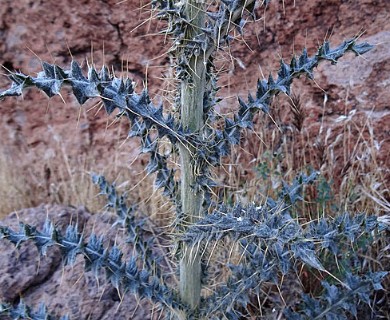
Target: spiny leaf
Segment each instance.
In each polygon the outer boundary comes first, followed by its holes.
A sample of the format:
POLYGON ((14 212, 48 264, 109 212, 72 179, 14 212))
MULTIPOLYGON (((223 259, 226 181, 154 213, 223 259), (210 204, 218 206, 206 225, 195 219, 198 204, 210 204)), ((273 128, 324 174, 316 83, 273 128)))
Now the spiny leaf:
MULTIPOLYGON (((96 268, 101 268, 105 270, 108 277, 116 288, 122 287, 125 290, 132 288, 133 292, 143 297, 149 298, 152 302, 173 308, 185 309, 186 308, 177 298, 173 291, 160 282, 161 271, 157 273, 157 277, 152 276, 153 272, 146 269, 147 265, 145 263, 143 268, 138 268, 134 261, 134 257, 130 261, 130 267, 122 260, 123 254, 117 246, 112 247, 110 250, 102 248, 101 244, 103 238, 92 237, 89 243, 84 243, 82 235, 78 234, 75 226, 68 226, 66 234, 62 235, 56 229, 57 239, 51 244, 60 246, 64 262, 74 262, 76 255, 80 254, 84 255, 87 265, 96 268), (160 285, 155 285, 157 281, 160 285), (108 251, 108 255, 104 253, 108 251)), ((8 309, 3 304, 0 309, 0 313, 9 312, 17 318, 30 319, 31 313, 28 306, 21 302, 17 308, 12 308, 8 309)), ((28 241, 28 238, 22 239, 16 235, 20 234, 7 227, 1 227, 3 236, 11 240, 17 238, 22 242, 28 241)), ((41 233, 31 226, 21 223, 22 230, 31 230, 31 239, 42 236, 43 233, 41 233)), ((156 270, 159 267, 155 266, 156 270)))
POLYGON ((361 55, 366 53, 374 48, 374 46, 369 44, 370 43, 365 42, 358 44, 354 44, 351 50, 357 55, 361 55))
POLYGON ((53 320, 57 319, 62 320, 69 320, 69 317, 67 315, 60 318, 58 318, 48 313, 47 308, 42 302, 35 312, 31 307, 27 306, 23 299, 21 299, 18 304, 14 306, 10 304, 0 304, 0 316, 15 319, 19 319, 42 320, 53 320))
POLYGON ((307 243, 303 243, 293 244, 291 248, 291 249, 293 253, 296 258, 301 260, 308 265, 318 270, 324 271, 325 270, 321 263, 320 262, 315 252, 311 247, 309 242, 307 243))
POLYGON ((92 81, 92 82, 85 78, 79 65, 76 61, 71 61, 71 68, 69 72, 69 76, 68 81, 69 81, 73 91, 73 93, 79 103, 83 104, 90 98, 98 97, 99 93, 96 87, 96 83, 92 81))

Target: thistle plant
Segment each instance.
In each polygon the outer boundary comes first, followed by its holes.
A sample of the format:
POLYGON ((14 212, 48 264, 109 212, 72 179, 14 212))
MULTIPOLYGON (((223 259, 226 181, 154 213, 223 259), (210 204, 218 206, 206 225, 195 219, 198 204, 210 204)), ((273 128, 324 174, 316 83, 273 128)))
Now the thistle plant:
MULTIPOLYGON (((241 132, 254 129, 254 117, 257 112, 269 113, 273 98, 280 94, 291 95, 292 82, 301 76, 313 79, 315 69, 322 61, 334 64, 348 51, 360 56, 373 48, 369 43, 359 42, 358 35, 334 47, 326 40, 311 57, 306 49, 288 62, 281 60, 277 75, 260 80, 255 85, 255 96, 249 94, 246 99, 238 97, 237 109, 232 118, 215 113, 215 108, 221 100, 218 96, 218 77, 215 71, 214 59, 221 48, 233 45, 232 31, 244 32, 246 19, 254 18, 258 7, 267 5, 269 1, 243 0, 204 1, 200 0, 152 0, 151 4, 159 19, 166 20, 166 29, 162 31, 170 36, 172 43, 170 54, 174 63, 177 88, 176 113, 167 106, 154 104, 146 88, 137 93, 131 79, 118 77, 105 66, 98 70, 94 65, 89 65, 86 76, 78 62, 72 61, 69 68, 43 62, 43 69, 36 77, 13 71, 8 75, 13 84, 0 94, 0 99, 11 96, 19 96, 29 87, 36 87, 50 97, 61 94, 62 87, 68 87, 81 105, 91 99, 100 99, 108 115, 117 110, 116 116, 127 119, 130 125, 129 136, 141 138, 141 152, 149 154, 149 162, 146 168, 147 174, 155 174, 155 187, 160 189, 176 208, 174 223, 175 231, 172 247, 178 260, 179 288, 174 287, 156 262, 160 258, 151 250, 154 239, 146 236, 143 220, 139 220, 123 195, 101 175, 93 174, 92 178, 107 199, 107 207, 115 211, 118 224, 128 233, 128 245, 134 248, 134 255, 125 260, 119 247, 104 247, 103 235, 92 234, 87 240, 75 225, 69 225, 64 235, 48 220, 41 231, 21 222, 19 231, 0 226, 0 235, 17 246, 26 241, 33 241, 41 254, 45 254, 49 246, 60 245, 64 263, 73 264, 78 254, 85 257, 85 271, 91 271, 96 275, 104 268, 113 286, 124 293, 131 293, 150 300, 164 309, 167 318, 190 319, 239 319, 253 314, 253 298, 262 299, 265 286, 280 287, 287 276, 297 276, 301 269, 320 275, 322 290, 317 296, 301 292, 299 302, 270 306, 282 317, 289 319, 347 319, 349 315, 356 317, 361 304, 368 304, 374 309, 371 298, 373 291, 383 289, 381 283, 387 272, 364 271, 358 267, 361 257, 357 240, 363 240, 368 246, 384 233, 388 225, 383 218, 361 214, 342 213, 334 218, 324 218, 302 224, 290 211, 303 197, 303 187, 314 182, 318 176, 317 172, 302 172, 291 184, 284 182, 278 197, 259 204, 244 205, 237 203, 232 206, 222 203, 213 196, 220 186, 212 179, 213 169, 220 166, 222 158, 230 154, 232 146, 240 143, 241 132), (225 241, 241 256, 238 262, 228 264, 228 277, 209 294, 201 293, 202 286, 206 286, 212 267, 207 262, 216 243, 225 241), (168 161, 173 154, 181 156, 179 169, 169 166, 168 161), (172 146, 172 154, 161 151, 161 145, 168 140, 172 146), (346 251, 342 267, 336 274, 334 267, 346 251)), ((52 319, 43 304, 36 312, 22 302, 16 306, 5 303, 0 305, 0 315, 8 315, 15 319, 52 319)))

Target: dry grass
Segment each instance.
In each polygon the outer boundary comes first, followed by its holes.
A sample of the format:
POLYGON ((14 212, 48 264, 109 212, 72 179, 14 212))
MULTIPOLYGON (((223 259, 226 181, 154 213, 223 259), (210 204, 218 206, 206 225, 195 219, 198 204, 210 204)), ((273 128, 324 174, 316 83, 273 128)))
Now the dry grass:
POLYGON ((317 214, 333 214, 337 211, 366 212, 372 214, 384 214, 389 212, 390 189, 389 183, 390 173, 385 164, 387 159, 382 159, 386 152, 382 147, 376 136, 374 125, 369 117, 359 114, 348 117, 342 117, 326 124, 312 128, 308 128, 306 121, 305 111, 301 104, 299 97, 294 97, 288 101, 290 111, 280 112, 288 108, 275 107, 271 117, 264 115, 259 115, 256 120, 256 130, 252 133, 246 133, 240 147, 235 147, 230 157, 224 161, 223 169, 218 175, 225 188, 226 198, 236 199, 246 203, 253 201, 262 201, 267 197, 275 195, 283 180, 290 181, 301 171, 306 171, 310 168, 319 171, 322 177, 316 187, 307 189, 305 202, 302 215, 309 215, 308 219, 317 218, 317 214))
POLYGON ((35 166, 26 162, 18 160, 15 154, 6 156, 4 150, 0 150, 1 163, 0 168, 0 184, 1 206, 0 216, 4 216, 13 211, 25 208, 39 205, 41 203, 50 203, 63 204, 77 206, 83 205, 93 211, 104 204, 102 202, 95 199, 96 190, 92 185, 91 180, 88 173, 90 168, 87 160, 69 160, 67 157, 57 156, 50 157, 50 161, 44 161, 35 166))
POLYGON ((19 168, 14 163, 4 149, 0 153, 0 197, 1 201, 0 208, 0 218, 15 210, 19 210, 23 208, 31 207, 34 203, 34 195, 28 183, 28 180, 25 175, 21 174, 19 168))
POLYGON ((100 153, 96 152, 93 145, 88 149, 84 149, 82 153, 75 154, 75 150, 70 149, 62 138, 57 135, 53 135, 56 141, 43 156, 41 150, 29 149, 23 151, 13 146, 3 146, 0 150, 0 218, 14 211, 29 207, 37 206, 42 203, 62 204, 72 206, 84 206, 91 212, 100 212, 104 210, 105 202, 104 197, 98 195, 99 189, 92 183, 91 172, 102 174, 110 181, 118 185, 118 191, 126 193, 130 203, 137 204, 143 214, 150 215, 152 220, 159 225, 166 225, 166 220, 172 208, 162 196, 153 186, 153 177, 147 177, 144 170, 145 157, 141 156, 129 161, 127 153, 118 148, 114 154, 106 154, 103 160, 100 153), (128 167, 131 162, 132 168, 128 167))

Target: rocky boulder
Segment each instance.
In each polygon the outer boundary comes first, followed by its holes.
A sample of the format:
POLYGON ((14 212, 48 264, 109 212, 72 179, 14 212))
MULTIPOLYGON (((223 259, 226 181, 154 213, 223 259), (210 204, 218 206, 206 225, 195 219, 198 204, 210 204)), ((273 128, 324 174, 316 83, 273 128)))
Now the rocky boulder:
MULTIPOLYGON (((27 305, 37 308, 41 302, 44 302, 48 309, 58 315, 68 314, 71 319, 107 320, 112 319, 151 319, 159 313, 145 300, 138 300, 130 294, 121 296, 113 286, 105 280, 104 273, 97 279, 89 272, 84 272, 84 260, 82 256, 78 257, 74 266, 63 266, 58 248, 54 247, 49 248, 46 256, 40 257, 36 248, 32 242, 24 243, 18 250, 6 240, 0 240, 0 301, 16 305, 21 297, 27 305)), ((113 217, 108 214, 91 214, 83 208, 75 208, 56 205, 42 205, 36 208, 27 209, 12 213, 1 221, 1 225, 17 228, 20 220, 41 229, 47 217, 64 231, 70 222, 77 223, 79 230, 83 232, 86 237, 93 231, 98 235, 105 235, 107 241, 106 245, 113 245, 114 240, 118 244, 125 243, 125 235, 116 228, 112 228, 113 217)))

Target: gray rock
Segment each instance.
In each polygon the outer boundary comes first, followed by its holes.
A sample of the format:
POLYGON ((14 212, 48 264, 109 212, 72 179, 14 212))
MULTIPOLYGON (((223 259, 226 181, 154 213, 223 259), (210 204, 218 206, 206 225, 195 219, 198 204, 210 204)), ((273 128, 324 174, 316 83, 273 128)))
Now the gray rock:
MULTIPOLYGON (((84 272, 84 257, 78 256, 74 266, 62 266, 58 247, 49 248, 45 257, 40 257, 36 248, 33 243, 23 243, 19 250, 6 240, 1 240, 0 245, 0 301, 17 304, 20 296, 30 307, 37 308, 42 301, 51 313, 59 315, 69 314, 70 319, 153 319, 159 315, 147 301, 136 299, 132 294, 121 295, 105 278, 104 272, 97 278, 90 272, 84 272)), ((125 243, 125 236, 116 228, 112 227, 113 217, 107 214, 103 215, 92 215, 83 208, 73 208, 56 205, 42 205, 36 208, 27 209, 12 213, 0 223, 17 229, 19 220, 41 228, 47 216, 64 231, 70 221, 77 222, 87 239, 92 230, 99 235, 105 235, 108 245, 125 243)), ((125 255, 130 249, 123 248, 125 255)))

